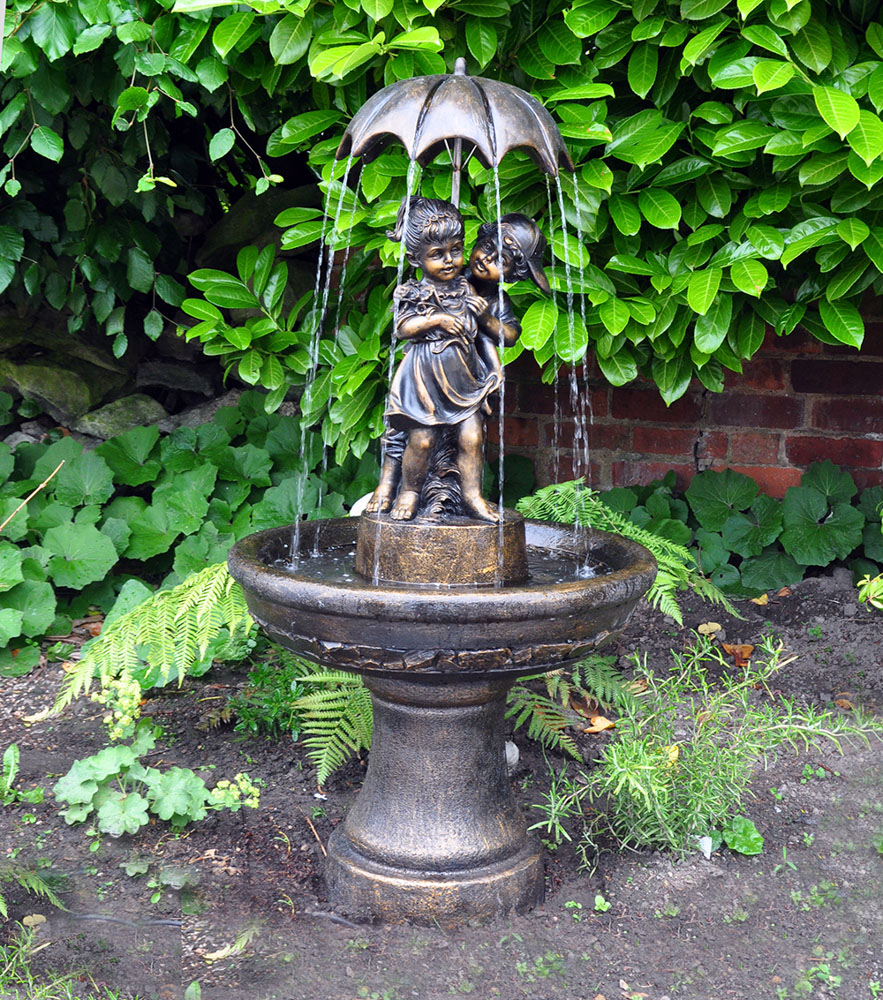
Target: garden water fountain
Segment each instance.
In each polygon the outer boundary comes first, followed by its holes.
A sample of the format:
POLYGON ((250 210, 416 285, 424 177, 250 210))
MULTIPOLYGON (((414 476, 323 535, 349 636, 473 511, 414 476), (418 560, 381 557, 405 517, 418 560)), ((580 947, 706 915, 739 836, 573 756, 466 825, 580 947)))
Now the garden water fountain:
MULTIPOLYGON (((252 615, 272 640, 320 664, 361 674, 373 697, 374 731, 367 776, 353 808, 329 840, 325 877, 329 900, 346 911, 391 921, 452 925, 533 906, 543 898, 543 848, 530 834, 509 785, 503 746, 506 693, 518 677, 561 667, 582 658, 620 630, 655 576, 655 562, 646 550, 629 540, 591 529, 529 521, 470 495, 469 478, 475 440, 459 433, 460 425, 481 420, 479 406, 501 384, 493 379, 493 361, 473 361, 471 371, 485 386, 468 407, 467 417, 449 418, 421 452, 410 444, 427 438, 421 422, 400 425, 409 442, 385 471, 369 514, 265 530, 238 543, 230 553, 230 570, 242 586, 252 615), (413 455, 437 456, 446 443, 456 456, 441 478, 456 481, 447 514, 425 512, 426 462, 414 478, 413 455)), ((552 118, 534 98, 504 83, 466 76, 460 64, 454 74, 399 82, 373 96, 349 124, 338 157, 372 156, 392 136, 403 142, 412 161, 426 162, 447 147, 454 165, 453 200, 458 201, 463 149, 494 169, 508 149, 525 145, 544 171, 554 176, 570 159, 552 118)), ((454 208, 414 203, 431 237, 454 208)), ((474 351, 455 324, 447 346, 428 344, 434 354, 474 351)), ((426 373, 403 376, 404 362, 392 385, 407 390, 426 373)), ((396 300, 397 328, 411 335, 400 311, 401 285, 396 300)), ((518 216, 510 232, 530 232, 527 219, 518 216)), ((450 365, 433 391, 448 393, 450 365)), ((408 230, 410 203, 406 198, 399 229, 408 230)), ((500 291, 497 313, 502 342, 504 302, 500 291)), ((498 248, 505 246, 504 225, 497 220, 498 248)), ((460 280, 440 273, 440 283, 460 280)))

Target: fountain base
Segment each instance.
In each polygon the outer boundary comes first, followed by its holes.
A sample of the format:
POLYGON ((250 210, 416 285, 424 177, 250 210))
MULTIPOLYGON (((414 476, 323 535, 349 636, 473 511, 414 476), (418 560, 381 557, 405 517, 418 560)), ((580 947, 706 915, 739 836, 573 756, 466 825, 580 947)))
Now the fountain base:
POLYGON ((451 685, 365 677, 374 703, 374 732, 367 776, 354 806, 329 841, 325 877, 330 901, 360 917, 448 926, 527 909, 542 901, 544 892, 542 848, 531 834, 509 784, 504 753, 504 712, 510 680, 473 679, 451 685))

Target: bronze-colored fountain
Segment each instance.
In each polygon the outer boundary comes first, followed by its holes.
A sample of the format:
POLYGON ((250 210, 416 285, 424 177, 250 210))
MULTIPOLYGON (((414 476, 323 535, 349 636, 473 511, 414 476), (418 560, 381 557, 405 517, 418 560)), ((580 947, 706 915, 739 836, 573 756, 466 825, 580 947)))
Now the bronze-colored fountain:
POLYGON ((485 413, 503 378, 496 345, 515 342, 521 329, 498 282, 524 278, 549 291, 541 263, 545 241, 532 220, 513 214, 483 226, 464 273, 463 224, 456 206, 464 145, 487 166, 495 166, 508 149, 525 145, 549 174, 571 162, 552 118, 532 97, 504 83, 466 77, 460 64, 454 74, 397 83, 374 96, 352 120, 337 155, 372 155, 392 136, 403 142, 411 158, 424 162, 453 143, 454 203, 422 198, 406 199, 391 237, 402 241, 407 261, 424 272, 395 289, 396 334, 408 343, 390 390, 381 480, 361 518, 305 523, 294 543, 290 526, 262 532, 237 543, 230 555, 230 570, 244 588, 252 615, 273 640, 324 665, 360 673, 373 696, 374 734, 366 780, 355 804, 329 841, 325 878, 330 901, 352 912, 395 921, 453 924, 529 907, 543 899, 543 850, 528 830, 508 783, 504 753, 505 695, 516 678, 579 660, 622 627, 656 573, 652 557, 640 545, 602 532, 523 520, 518 514, 493 507, 480 495, 485 413))

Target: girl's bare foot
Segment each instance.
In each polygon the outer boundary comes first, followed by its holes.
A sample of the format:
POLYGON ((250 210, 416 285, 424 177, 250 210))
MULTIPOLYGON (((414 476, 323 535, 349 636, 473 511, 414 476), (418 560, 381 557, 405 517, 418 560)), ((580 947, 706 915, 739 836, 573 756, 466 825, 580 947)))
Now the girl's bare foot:
POLYGON ((479 495, 475 496, 463 495, 463 501, 464 505, 469 513, 477 519, 493 523, 498 523, 500 519, 498 508, 489 504, 479 495))
POLYGON ((376 488, 365 508, 366 513, 382 513, 390 509, 392 503, 393 493, 392 489, 382 483, 376 488))
POLYGON ((418 493, 411 491, 401 491, 391 511, 391 518, 398 520, 408 520, 414 517, 417 509, 419 498, 418 493))

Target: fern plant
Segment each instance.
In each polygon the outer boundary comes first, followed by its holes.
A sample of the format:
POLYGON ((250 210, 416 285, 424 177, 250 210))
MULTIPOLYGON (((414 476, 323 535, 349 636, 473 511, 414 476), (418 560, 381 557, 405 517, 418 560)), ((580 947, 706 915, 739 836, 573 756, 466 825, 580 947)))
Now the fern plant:
POLYGON ((568 670, 563 668, 543 674, 537 674, 524 678, 513 686, 508 697, 507 718, 513 718, 515 731, 526 723, 529 738, 538 741, 545 749, 557 749, 582 762, 582 757, 573 738, 566 729, 585 720, 572 706, 575 702, 596 703, 602 708, 631 706, 635 696, 633 684, 624 680, 615 666, 616 657, 594 654, 568 670), (538 691, 535 684, 542 681, 546 692, 538 691))
POLYGON ((646 596, 650 604, 683 625, 683 615, 676 595, 679 590, 690 589, 704 600, 723 606, 727 612, 735 617, 742 617, 721 591, 704 576, 692 555, 685 547, 636 525, 626 517, 605 505, 596 492, 587 487, 581 479, 545 487, 518 502, 517 509, 524 516, 533 519, 577 524, 620 534, 645 546, 654 556, 658 564, 657 575, 646 596))
POLYGON ((307 754, 317 767, 317 783, 321 787, 330 775, 355 753, 370 749, 373 725, 373 710, 370 693, 358 675, 345 672, 324 669, 300 678, 300 683, 312 686, 316 689, 295 701, 295 707, 301 713, 303 741, 307 754))
MULTIPOLYGON (((8 882, 15 882, 26 891, 45 899, 54 906, 65 911, 66 908, 46 878, 38 873, 24 866, 5 862, 0 867, 0 884, 8 882)), ((8 915, 7 903, 1 891, 0 893, 0 918, 7 919, 8 915)))
POLYGON ((66 677, 54 707, 57 713, 80 694, 89 691, 96 677, 112 712, 107 721, 117 728, 111 732, 117 738, 128 735, 135 720, 142 690, 178 679, 179 685, 187 674, 195 674, 201 665, 206 670, 213 659, 239 659, 255 627, 249 615, 242 590, 230 575, 225 562, 210 566, 170 589, 157 592, 130 610, 106 621, 101 634, 87 645, 77 666, 66 677))

